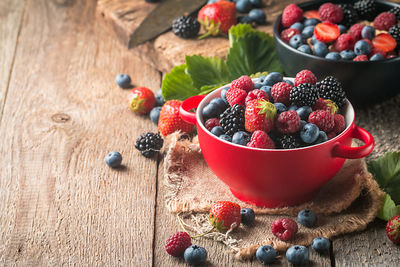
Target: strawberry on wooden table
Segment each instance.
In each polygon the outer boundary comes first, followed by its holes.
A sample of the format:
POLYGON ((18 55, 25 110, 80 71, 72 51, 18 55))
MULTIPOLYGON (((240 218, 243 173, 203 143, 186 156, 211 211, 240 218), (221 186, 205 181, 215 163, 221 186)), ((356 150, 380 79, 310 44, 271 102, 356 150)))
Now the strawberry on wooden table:
POLYGON ((228 201, 217 201, 212 207, 209 213, 209 221, 211 225, 219 231, 224 231, 229 230, 234 223, 236 224, 233 229, 238 228, 241 222, 240 206, 238 204, 228 201))
POLYGON ((153 92, 149 89, 145 87, 136 87, 138 88, 133 88, 130 92, 128 96, 129 106, 131 110, 139 114, 145 114, 151 111, 151 110, 155 105, 155 97, 153 92))
POLYGON ((179 109, 182 103, 181 101, 177 100, 168 100, 163 106, 160 112, 158 127, 159 132, 164 136, 168 135, 174 132, 179 130, 185 133, 189 133, 192 132, 194 125, 188 123, 182 120, 179 114, 179 109))

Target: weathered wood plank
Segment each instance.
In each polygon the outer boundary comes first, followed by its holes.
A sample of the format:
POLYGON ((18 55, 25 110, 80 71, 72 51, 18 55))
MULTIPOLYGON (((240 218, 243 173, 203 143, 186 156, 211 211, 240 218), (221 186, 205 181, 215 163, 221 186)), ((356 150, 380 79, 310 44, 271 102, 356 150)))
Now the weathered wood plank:
POLYGON ((147 86, 156 90, 161 82, 159 72, 142 63, 94 23, 95 1, 28 1, 21 31, 0 133, 0 153, 2 157, 0 164, 0 249, 0 263, 5 264, 30 265, 134 265, 152 266, 156 179, 156 162, 140 156, 134 148, 135 139, 140 133, 155 129, 151 122, 133 114, 127 107, 126 98, 128 92, 120 89, 113 83, 116 73, 125 72, 131 74, 134 84, 147 86), (111 150, 121 151, 125 168, 113 171, 104 164, 104 156, 111 150))

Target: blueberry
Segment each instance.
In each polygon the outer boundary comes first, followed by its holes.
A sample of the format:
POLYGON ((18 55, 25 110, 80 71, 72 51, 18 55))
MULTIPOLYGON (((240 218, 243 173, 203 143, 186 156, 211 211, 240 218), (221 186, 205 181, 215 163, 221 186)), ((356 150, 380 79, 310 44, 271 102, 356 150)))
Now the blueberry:
POLYGON ((307 122, 303 120, 300 120, 300 131, 307 123, 307 122))
POLYGON ((296 29, 300 32, 302 32, 302 31, 304 27, 304 26, 301 22, 297 22, 293 24, 289 27, 292 28, 296 29))
POLYGON ((352 50, 343 50, 345 51, 341 51, 340 54, 342 58, 342 59, 347 60, 353 60, 351 59, 355 58, 356 55, 355 54, 352 50))
POLYGON ((319 253, 328 253, 330 248, 330 242, 327 238, 323 237, 316 237, 312 242, 312 249, 318 252, 319 253))
POLYGON ((311 114, 312 110, 312 108, 308 106, 303 106, 299 108, 296 111, 298 114, 300 118, 301 119, 307 121, 310 114, 311 114))
POLYGON ((290 80, 284 80, 284 82, 289 84, 293 86, 294 86, 294 83, 290 80))
POLYGON ((298 106, 293 104, 290 106, 289 105, 288 111, 297 110, 298 108, 298 106))
POLYGON ((314 25, 314 26, 321 22, 319 19, 313 18, 309 18, 311 19, 306 19, 304 22, 304 26, 310 26, 314 25))
POLYGON ((111 151, 113 152, 108 153, 105 158, 105 161, 108 166, 112 168, 115 168, 120 166, 122 161, 122 157, 120 153, 116 151, 111 151))
POLYGON ((309 260, 309 252, 307 248, 304 246, 297 245, 290 247, 286 252, 286 257, 289 262, 295 265, 307 264, 309 260))
POLYGON ((216 126, 212 128, 211 133, 219 137, 220 135, 224 134, 224 131, 222 127, 220 126, 216 126))
POLYGON ((226 94, 230 87, 226 87, 221 90, 221 94, 220 95, 223 100, 227 103, 228 103, 227 99, 226 98, 226 94))
POLYGON ((315 214, 312 210, 306 209, 305 210, 301 210, 298 214, 297 219, 298 223, 306 227, 310 228, 316 225, 317 218, 315 214))
POLYGON ((223 134, 219 136, 220 139, 230 142, 232 142, 232 137, 228 136, 230 135, 223 134))
POLYGON ((164 105, 165 101, 162 94, 162 89, 160 89, 156 92, 155 96, 156 104, 154 105, 159 106, 160 106, 164 105))
POLYGON ((268 94, 269 98, 272 99, 271 92, 272 87, 270 86, 263 86, 259 89, 261 90, 268 94))
POLYGON ((341 59, 341 55, 337 52, 330 52, 324 57, 327 59, 335 60, 339 60, 341 59))
POLYGON ((255 81, 258 83, 264 84, 266 77, 265 75, 264 75, 260 77, 255 81))
POLYGON ((302 35, 304 39, 307 39, 311 37, 312 35, 313 37, 314 27, 316 27, 312 25, 310 26, 306 26, 301 32, 302 35))
POLYGON ((252 5, 249 0, 238 0, 236 3, 236 10, 241 13, 245 13, 249 12, 252 7, 252 5))
POLYGON ((254 222, 255 218, 255 214, 253 210, 250 208, 243 208, 240 210, 241 216, 241 222, 246 225, 250 225, 254 222))
POLYGON ((205 120, 209 118, 217 117, 219 114, 219 107, 217 105, 213 104, 208 104, 203 108, 202 113, 202 114, 205 120))
POLYGON ((301 140, 305 143, 310 144, 316 141, 319 136, 319 129, 315 124, 311 123, 307 123, 301 130, 300 133, 301 140))
POLYGON ((221 98, 215 98, 209 102, 211 103, 209 104, 214 104, 218 106, 219 108, 220 114, 225 111, 225 109, 229 108, 228 107, 228 104, 221 98))
POLYGON ((264 85, 262 83, 254 83, 254 84, 253 88, 255 89, 259 89, 264 85))
POLYGON ((244 24, 250 24, 254 22, 252 18, 248 16, 238 16, 237 19, 239 23, 244 24))
POLYGON ((383 60, 384 58, 384 56, 382 54, 378 53, 374 54, 372 57, 371 55, 370 61, 374 61, 383 60))
POLYGON ((361 33, 362 37, 362 38, 372 40, 375 36, 375 28, 371 26, 366 26, 364 27, 363 28, 361 33))
POLYGON ((241 145, 246 146, 247 144, 250 140, 250 136, 247 132, 241 131, 239 131, 235 133, 232 138, 232 143, 233 143, 241 145))
POLYGON ((354 51, 356 55, 367 55, 371 52, 371 48, 369 44, 364 40, 360 40, 356 42, 354 47, 354 51))
POLYGON ((346 26, 342 25, 338 25, 340 32, 340 34, 346 33, 347 31, 347 30, 346 26))
POLYGON ((304 44, 297 48, 298 51, 308 54, 312 54, 312 51, 309 45, 305 44, 304 44))
POLYGON ((304 43, 303 40, 302 36, 301 34, 297 34, 292 37, 291 38, 289 41, 289 45, 292 47, 297 49, 298 47, 304 43))
POLYGON ((277 72, 270 72, 266 77, 263 84, 271 87, 275 84, 283 81, 283 77, 281 73, 277 72))
POLYGON ((270 264, 274 262, 276 257, 276 253, 275 249, 271 246, 270 245, 266 245, 258 248, 256 252, 256 258, 263 264, 270 264))
POLYGON ((321 42, 317 40, 315 36, 316 35, 313 35, 311 41, 311 42, 313 45, 318 42, 321 42))
POLYGON ((207 256, 207 252, 206 249, 200 246, 196 245, 192 245, 186 249, 184 253, 184 258, 187 263, 191 265, 201 265, 205 263, 206 261, 207 256))
POLYGON ((319 144, 324 142, 328 140, 328 138, 325 132, 323 131, 319 131, 319 135, 316 141, 315 140, 315 144, 319 144))
POLYGON ((124 89, 130 88, 132 86, 131 83, 131 79, 129 75, 127 74, 120 74, 116 76, 115 81, 119 87, 120 87, 124 89))
POLYGON ((258 24, 264 24, 266 21, 266 15, 264 11, 260 9, 252 9, 249 13, 248 15, 252 21, 256 22, 258 24))
POLYGON ((251 3, 253 7, 258 8, 262 7, 262 0, 250 0, 250 4, 251 3))
POLYGON ((283 113, 281 112, 287 111, 287 107, 282 103, 277 103, 279 102, 273 104, 275 105, 275 106, 278 114, 283 113))
POLYGON ((152 122, 158 125, 159 118, 161 109, 162 107, 158 106, 160 107, 154 107, 150 112, 150 118, 152 122))
POLYGON ((326 54, 329 53, 329 49, 328 49, 327 45, 321 42, 316 42, 314 45, 314 54, 317 56, 321 57, 325 57, 326 54))

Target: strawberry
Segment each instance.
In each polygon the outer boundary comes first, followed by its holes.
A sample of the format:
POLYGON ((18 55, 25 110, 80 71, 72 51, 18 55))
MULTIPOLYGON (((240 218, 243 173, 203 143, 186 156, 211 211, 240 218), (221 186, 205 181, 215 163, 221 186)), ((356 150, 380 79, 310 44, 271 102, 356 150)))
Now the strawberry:
POLYGON ((226 95, 227 100, 231 107, 232 107, 236 104, 244 106, 247 94, 245 90, 234 88, 231 87, 227 92, 226 95))
POLYGON ((221 33, 228 33, 229 29, 237 23, 236 16, 236 7, 235 3, 226 1, 219 1, 219 2, 208 4, 201 8, 198 14, 198 20, 206 32, 204 35, 200 36, 199 40, 200 39, 210 36, 210 35, 215 36, 219 35, 221 33))
POLYGON ((314 34, 317 40, 322 42, 327 43, 334 41, 340 36, 340 31, 338 26, 337 25, 327 21, 326 21, 316 25, 314 29, 314 34))
POLYGON ((313 18, 315 18, 321 20, 321 18, 320 18, 318 10, 308 10, 310 11, 306 11, 304 14, 304 17, 308 19, 313 18))
POLYGON ((394 244, 399 245, 400 245, 400 215, 399 215, 392 217, 387 223, 386 228, 386 232, 388 237, 394 244))
POLYGON ((267 133, 272 130, 277 112, 275 105, 263 99, 256 99, 249 102, 248 103, 245 110, 245 129, 250 132, 253 132, 259 130, 263 131, 267 133))
POLYGON ((145 114, 151 111, 155 105, 155 97, 153 92, 149 89, 145 87, 138 87, 131 90, 128 96, 129 106, 131 110, 139 114, 145 114))
POLYGON ((387 53, 392 51, 396 48, 397 44, 395 39, 390 35, 386 33, 381 33, 375 37, 372 41, 372 42, 374 46, 375 47, 382 50, 387 53))
POLYGON ((219 201, 212 205, 209 215, 209 221, 211 225, 215 227, 219 231, 225 231, 231 228, 232 224, 236 223, 233 229, 238 228, 241 222, 240 206, 238 204, 228 201, 219 201))
POLYGON ((313 105, 312 108, 313 111, 318 110, 324 110, 328 111, 332 114, 336 114, 337 110, 338 112, 338 107, 335 102, 331 101, 333 100, 327 99, 319 98, 316 104, 313 105))
POLYGON ((179 130, 185 133, 190 133, 193 129, 194 125, 188 123, 182 120, 179 114, 179 109, 182 103, 181 101, 177 100, 168 100, 163 106, 160 112, 158 127, 159 132, 164 136, 168 135, 174 132, 179 130))

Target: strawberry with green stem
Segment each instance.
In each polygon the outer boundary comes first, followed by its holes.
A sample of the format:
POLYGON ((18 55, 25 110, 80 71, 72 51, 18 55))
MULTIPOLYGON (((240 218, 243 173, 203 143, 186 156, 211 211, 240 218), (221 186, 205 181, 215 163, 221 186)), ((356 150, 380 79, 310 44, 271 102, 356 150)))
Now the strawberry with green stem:
POLYGON ((386 226, 386 232, 388 237, 394 244, 399 245, 400 245, 400 215, 399 215, 392 217, 388 222, 386 226))
POLYGON ((128 96, 129 106, 131 110, 139 114, 145 114, 151 111, 151 110, 155 105, 155 97, 153 92, 149 89, 145 87, 136 87, 138 88, 133 88, 130 92, 128 96))
POLYGON ((272 130, 274 125, 274 121, 277 115, 277 111, 275 105, 270 102, 263 99, 256 99, 248 102, 246 106, 245 113, 245 129, 250 132, 253 132, 259 130, 263 131, 267 133, 272 130))
POLYGON ((181 131, 185 133, 191 133, 193 129, 194 125, 190 124, 186 122, 181 118, 179 113, 179 109, 183 101, 175 100, 168 100, 163 106, 160 112, 158 124, 158 129, 160 133, 164 136, 166 136, 176 131, 181 131))

